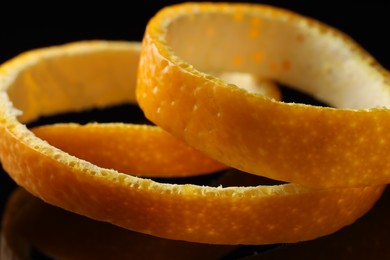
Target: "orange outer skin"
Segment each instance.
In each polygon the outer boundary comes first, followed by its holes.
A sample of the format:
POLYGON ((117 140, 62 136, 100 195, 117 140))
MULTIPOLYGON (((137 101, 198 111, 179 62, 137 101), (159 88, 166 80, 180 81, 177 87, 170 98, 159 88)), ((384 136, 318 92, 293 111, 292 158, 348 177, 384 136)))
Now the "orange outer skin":
MULTIPOLYGON (((303 91, 308 91, 336 106, 342 106, 353 98, 353 94, 347 91, 363 92, 353 80, 360 75, 368 82, 365 96, 372 96, 369 106, 381 106, 390 100, 389 76, 371 56, 345 35, 321 23, 288 11, 262 5, 210 3, 186 3, 164 8, 149 21, 144 37, 137 86, 137 99, 147 118, 169 132, 213 158, 237 169, 278 180, 303 184, 312 187, 352 187, 390 183, 390 111, 385 108, 359 109, 359 102, 356 109, 318 107, 309 105, 286 103, 256 95, 197 70, 197 67, 225 70, 234 69, 235 65, 244 70, 299 87, 303 91), (227 50, 220 56, 204 61, 202 52, 196 52, 196 58, 187 53, 187 59, 194 59, 198 64, 193 66, 185 60, 175 55, 175 48, 168 44, 178 42, 175 47, 191 45, 180 33, 189 32, 190 28, 179 26, 184 19, 200 33, 193 38, 207 39, 206 31, 195 27, 200 16, 199 23, 215 14, 216 23, 221 19, 219 14, 225 14, 232 22, 219 34, 223 36, 229 26, 233 27, 235 20, 256 19, 266 33, 268 24, 285 28, 285 32, 272 31, 275 41, 271 46, 279 46, 276 41, 289 32, 297 32, 296 43, 292 39, 289 45, 282 44, 281 50, 289 50, 285 59, 290 59, 291 69, 276 71, 267 68, 273 64, 268 60, 263 67, 243 58, 241 64, 231 64, 223 59, 230 54, 227 50), (345 65, 341 60, 331 61, 340 57, 353 63, 351 71, 345 71, 345 65), (344 100, 336 100, 343 89, 351 88, 345 92, 344 100), (340 72, 335 76, 329 73, 328 63, 334 67, 332 71, 340 72), (338 85, 337 77, 344 77, 345 82, 338 85), (329 57, 325 56, 327 49, 331 49, 329 57), (384 100, 377 102, 376 95, 384 100), (288 46, 295 46, 291 51, 288 46)), ((238 48, 240 42, 245 46, 247 40, 237 37, 237 53, 248 51, 247 47, 238 48)), ((231 42, 217 41, 209 43, 218 49, 231 42)), ((211 17, 206 25, 214 25, 211 17)), ((266 39, 272 42, 273 38, 269 35, 266 39)), ((281 52, 274 52, 275 57, 281 52)))
MULTIPOLYGON (((127 60, 138 59, 139 44, 135 43, 92 42, 76 43, 31 52, 20 58, 16 58, 0 67, 0 75, 9 80, 0 81, 0 158, 3 167, 16 182, 34 195, 51 204, 94 219, 108 222, 135 231, 166 238, 214 244, 264 244, 303 241, 332 233, 351 223, 368 211, 382 194, 384 186, 369 186, 362 188, 313 189, 294 184, 271 186, 214 188, 205 186, 162 184, 99 167, 70 155, 54 147, 37 137, 17 120, 17 114, 9 98, 7 91, 24 89, 28 95, 30 81, 18 81, 19 77, 41 64, 30 62, 45 57, 46 61, 62 68, 61 58, 65 54, 67 64, 70 69, 89 61, 99 61, 108 78, 101 78, 99 82, 108 82, 102 88, 113 88, 109 80, 112 70, 116 72, 121 71, 114 60, 118 59, 119 64, 129 64, 127 60), (13 78, 15 72, 19 73, 13 78)), ((77 77, 83 79, 88 73, 92 75, 87 82, 83 82, 89 91, 96 91, 96 85, 85 84, 96 78, 88 70, 94 68, 91 63, 83 72, 77 70, 77 77)), ((69 111, 83 105, 85 109, 94 105, 87 100, 83 103, 67 103, 69 111)), ((29 118, 35 118, 42 112, 41 102, 36 102, 34 111, 30 111, 29 118)), ((132 74, 125 69, 122 76, 112 78, 118 85, 125 78, 132 74)))
POLYGON ((138 176, 155 177, 184 177, 205 174, 222 170, 227 169, 226 166, 205 156, 156 126, 116 123, 103 124, 91 123, 86 125, 70 124, 57 124, 37 127, 32 130, 37 136, 47 141, 52 145, 70 154, 104 168, 110 168, 125 173, 138 176))

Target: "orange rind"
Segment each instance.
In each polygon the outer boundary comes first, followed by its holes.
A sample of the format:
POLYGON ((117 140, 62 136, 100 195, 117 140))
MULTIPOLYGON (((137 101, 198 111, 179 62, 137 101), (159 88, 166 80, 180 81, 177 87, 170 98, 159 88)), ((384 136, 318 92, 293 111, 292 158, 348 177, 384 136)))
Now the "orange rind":
POLYGON ((23 123, 31 122, 41 116, 106 106, 134 101, 134 91, 138 66, 140 43, 98 41, 86 41, 32 50, 14 58, 0 66, 0 156, 3 167, 17 184, 48 203, 96 220, 108 222, 127 229, 164 238, 214 244, 265 244, 304 241, 332 233, 353 222, 368 211, 382 194, 384 185, 355 188, 315 189, 296 184, 285 184, 272 186, 234 187, 165 184, 119 172, 113 169, 103 168, 65 152, 33 134, 23 123))
POLYGON ((195 3, 179 4, 163 8, 148 22, 143 41, 137 85, 137 99, 147 118, 175 136, 214 159, 234 168, 247 172, 283 181, 303 184, 312 187, 358 187, 390 183, 390 137, 387 133, 390 128, 390 80, 389 73, 380 66, 377 61, 351 38, 338 30, 313 19, 279 8, 258 4, 232 3, 195 3), (296 89, 332 106, 326 107, 284 102, 258 95, 240 86, 222 80, 210 72, 239 71, 270 79, 296 89))
POLYGON ((105 124, 91 123, 86 125, 72 124, 58 124, 41 126, 32 129, 34 134, 65 152, 104 168, 114 169, 120 172, 138 176, 151 177, 184 177, 210 173, 226 169, 226 166, 206 156, 177 139, 160 128, 155 126, 117 123, 105 124))

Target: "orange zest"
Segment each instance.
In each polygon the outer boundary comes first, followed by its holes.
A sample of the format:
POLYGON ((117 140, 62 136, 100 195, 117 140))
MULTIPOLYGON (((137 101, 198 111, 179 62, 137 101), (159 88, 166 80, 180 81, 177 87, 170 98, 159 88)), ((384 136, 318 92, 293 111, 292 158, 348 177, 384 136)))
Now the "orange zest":
POLYGON ((219 171, 227 168, 226 166, 205 156, 196 150, 180 141, 160 128, 155 126, 128 124, 119 123, 105 124, 90 123, 86 125, 72 124, 57 124, 37 127, 32 130, 37 136, 47 141, 52 145, 70 154, 104 168, 111 168, 124 173, 140 176, 155 177, 183 177, 219 171))
MULTIPOLYGON (((16 182, 34 195, 51 204, 96 220, 108 222, 127 229, 164 238, 214 244, 258 244, 287 243, 308 240, 332 233, 353 222, 369 210, 381 195, 386 185, 386 172, 354 178, 348 171, 356 169, 346 163, 344 154, 339 160, 330 156, 337 149, 318 149, 317 141, 321 144, 333 138, 323 139, 327 130, 332 135, 331 120, 336 123, 332 127, 340 127, 339 116, 348 123, 371 122, 367 126, 368 132, 358 131, 366 138, 371 128, 379 125, 372 121, 378 113, 386 114, 385 110, 368 111, 322 108, 279 102, 280 93, 268 78, 289 82, 302 81, 299 86, 324 85, 326 77, 315 77, 309 69, 306 78, 297 76, 295 69, 303 64, 316 66, 303 48, 295 55, 302 54, 302 64, 295 59, 289 59, 271 48, 256 50, 249 45, 234 52, 238 45, 218 34, 227 25, 237 32, 249 32, 248 38, 254 40, 265 35, 268 30, 259 30, 258 26, 275 26, 281 32, 274 37, 296 36, 297 31, 302 34, 308 48, 326 40, 329 44, 338 43, 342 54, 349 53, 352 42, 339 37, 333 30, 286 11, 255 5, 198 4, 192 3, 165 8, 148 23, 143 44, 132 42, 93 41, 79 42, 29 51, 0 66, 0 157, 3 167, 16 182), (170 151, 176 144, 184 153, 171 162, 185 157, 188 168, 193 166, 190 157, 195 154, 200 162, 207 162, 205 167, 197 165, 194 172, 185 171, 187 175, 201 174, 228 166, 286 181, 294 180, 298 183, 264 186, 236 186, 232 187, 166 184, 135 176, 152 174, 169 175, 168 164, 143 169, 147 158, 152 163, 159 161, 153 157, 164 151, 170 151), (38 128, 31 131, 24 124, 41 116, 135 102, 137 98, 146 114, 158 126, 93 125, 57 125, 38 128), (140 138, 149 136, 158 142, 169 142, 168 147, 150 148, 150 158, 143 154, 122 169, 117 160, 91 155, 91 149, 123 153, 120 147, 121 135, 128 137, 133 134, 140 138), (194 31, 208 32, 209 37, 216 36, 216 43, 227 43, 226 48, 208 49, 201 45, 196 45, 196 55, 190 44, 179 45, 188 30, 188 24, 193 25, 194 31), (240 84, 226 74, 247 72, 254 76, 243 89, 236 86, 240 84), (211 73, 215 76, 198 71, 172 53, 178 51, 195 66, 211 73), (247 60, 246 52, 262 71, 263 65, 270 68, 259 74, 247 60), (264 89, 252 81, 258 78, 264 79, 264 89), (95 144, 98 136, 113 144, 95 144), (80 148, 69 137, 82 137, 80 148), (356 116, 350 121, 343 116, 351 113, 356 116), (114 130, 111 134, 102 132, 110 128, 114 130), (303 146, 304 137, 309 144, 303 146), (154 130, 158 136, 151 137, 154 130)), ((384 72, 364 62, 370 57, 361 50, 350 57, 358 62, 355 69, 367 73, 366 79, 369 83, 376 77, 383 79, 384 72)), ((174 174, 183 174, 183 168, 175 172, 175 165, 169 165, 174 174)), ((373 157, 369 156, 366 170, 371 170, 373 157)), ((358 150, 351 150, 351 158, 358 159, 358 150)), ((351 132, 341 128, 340 139, 351 132)), ((332 59, 323 54, 318 60, 332 59)), ((339 141, 340 145, 351 145, 346 141, 339 141)), ((381 162, 376 171, 388 162, 381 162)), ((132 155, 121 154, 121 159, 132 155)), ((134 138, 125 142, 139 141, 134 138)), ((358 105, 366 105, 362 100, 358 105)))
POLYGON ((390 137, 387 133, 390 128, 389 115, 390 97, 389 74, 364 50, 348 36, 337 30, 319 22, 289 11, 259 4, 225 3, 185 3, 164 8, 150 20, 145 31, 138 78, 137 99, 147 118, 175 136, 220 162, 243 171, 279 180, 298 183, 313 187, 353 187, 385 184, 390 182, 390 137), (282 102, 262 96, 220 79, 208 71, 240 71, 249 73, 294 87, 335 107, 324 107, 282 102))

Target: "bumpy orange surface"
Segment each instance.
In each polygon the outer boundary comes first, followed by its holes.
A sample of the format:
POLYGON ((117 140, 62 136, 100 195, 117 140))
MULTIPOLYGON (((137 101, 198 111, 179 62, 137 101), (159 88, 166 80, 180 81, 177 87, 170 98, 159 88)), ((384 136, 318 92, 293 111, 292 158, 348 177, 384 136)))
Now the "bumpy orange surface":
MULTIPOLYGON (((333 133, 330 122, 340 127, 339 117, 351 113, 370 122, 386 115, 386 110, 368 111, 316 108, 277 101, 280 94, 271 83, 265 84, 266 91, 252 82, 243 89, 226 82, 232 80, 224 74, 245 71, 261 78, 283 75, 280 79, 302 80, 301 86, 324 86, 331 82, 347 92, 353 84, 320 75, 306 48, 301 48, 286 60, 278 60, 280 49, 264 48, 268 53, 252 52, 254 47, 244 47, 255 64, 266 64, 273 73, 257 73, 247 62, 245 53, 232 54, 239 44, 222 33, 227 25, 238 33, 249 32, 247 39, 256 39, 268 30, 258 30, 257 26, 270 25, 268 29, 278 33, 274 37, 297 36, 297 42, 308 41, 307 47, 322 46, 324 41, 341 54, 347 54, 358 64, 348 69, 367 75, 360 77, 375 86, 365 100, 357 99, 358 105, 365 106, 372 101, 383 104, 386 99, 378 101, 372 98, 384 89, 375 79, 384 80, 384 73, 364 62, 369 56, 360 52, 348 52, 356 46, 327 27, 286 11, 260 6, 243 5, 195 4, 176 5, 163 10, 148 25, 143 44, 131 42, 89 41, 44 48, 27 52, 0 66, 0 157, 3 167, 17 183, 46 202, 97 220, 105 221, 135 231, 166 238, 215 244, 265 244, 303 241, 326 235, 352 223, 369 210, 381 195, 387 182, 386 171, 371 174, 374 156, 370 154, 365 175, 358 180, 345 172, 356 169, 345 162, 346 155, 334 145, 327 146, 325 141, 318 137, 333 133), (108 159, 101 155, 90 157, 90 150, 99 147, 89 133, 95 132, 111 144, 100 144, 103 152, 123 151, 115 134, 131 135, 129 131, 140 131, 138 138, 157 130, 161 142, 167 141, 192 156, 184 156, 191 167, 194 153, 201 164, 207 162, 208 167, 198 166, 199 174, 229 165, 242 169, 257 169, 249 172, 259 174, 261 166, 264 174, 287 181, 292 179, 323 188, 312 188, 294 183, 270 186, 211 187, 207 186, 164 184, 132 175, 166 168, 153 166, 138 171, 146 161, 157 162, 155 155, 161 153, 152 147, 150 157, 143 155, 122 168, 115 159, 108 159), (60 125, 35 129, 37 136, 22 123, 34 121, 40 116, 134 102, 136 85, 138 98, 148 117, 201 152, 196 151, 170 136, 157 127, 114 125, 60 125), (223 48, 207 49, 208 40, 195 45, 198 55, 192 56, 191 44, 179 44, 188 31, 188 24, 193 24, 192 32, 207 32, 208 37, 215 37, 215 45, 226 43, 223 48), (85 145, 81 149, 66 148, 67 137, 83 136, 85 145), (199 72, 173 54, 166 42, 195 65, 218 77, 199 72), (310 68, 305 79, 299 78, 294 68, 305 65, 310 68), (341 163, 331 156, 337 149, 341 163), (114 128, 114 133, 103 133, 103 128, 114 128), (114 169, 128 170, 127 174, 114 169), (138 55, 142 46, 141 61, 138 55)), ((351 164, 362 164, 357 150, 351 150, 351 164)), ((334 138, 342 138, 351 132, 342 128, 334 138)), ((324 54, 318 59, 333 64, 334 60, 324 54)), ((367 124, 368 133, 378 123, 367 124)), ((379 160, 377 171, 387 163, 379 160)), ((363 143, 369 138, 362 129, 363 143)), ((349 142, 339 140, 341 147, 349 142)), ((274 46, 272 36, 268 46, 274 46)), ((127 143, 140 141, 134 138, 127 143)))
POLYGON ((205 156, 158 127, 145 125, 138 125, 118 123, 119 124, 103 124, 91 123, 86 125, 72 124, 57 124, 38 127, 33 129, 34 133, 56 147, 77 157, 88 161, 105 168, 112 168, 124 173, 141 176, 158 177, 180 177, 204 174, 228 168, 226 166, 205 156))

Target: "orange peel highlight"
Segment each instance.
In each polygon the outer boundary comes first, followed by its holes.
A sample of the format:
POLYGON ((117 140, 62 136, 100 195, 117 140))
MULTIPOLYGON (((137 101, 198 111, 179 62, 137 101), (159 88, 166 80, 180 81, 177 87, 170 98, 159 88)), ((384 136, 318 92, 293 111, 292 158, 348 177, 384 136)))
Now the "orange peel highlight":
POLYGON ((34 195, 51 204, 94 219, 107 222, 135 231, 165 238, 214 244, 267 244, 308 240, 334 232, 351 223, 368 211, 382 194, 384 185, 355 188, 314 189, 297 184, 287 184, 272 186, 240 187, 211 187, 207 186, 164 184, 101 167, 66 153, 34 135, 22 122, 28 122, 42 115, 100 107, 134 100, 134 90, 139 57, 140 43, 98 41, 86 41, 29 51, 7 62, 0 67, 0 157, 3 167, 16 182, 34 195))
POLYGON ((320 22, 283 9, 259 4, 231 3, 195 3, 179 4, 162 8, 148 23, 144 36, 137 85, 137 99, 147 118, 175 136, 220 162, 243 171, 283 181, 298 183, 313 187, 355 187, 390 183, 390 137, 387 133, 390 128, 390 88, 389 73, 380 66, 376 60, 348 36, 334 28, 320 22), (241 71, 291 86, 334 107, 324 107, 278 101, 252 92, 239 86, 222 80, 209 71, 241 71))

